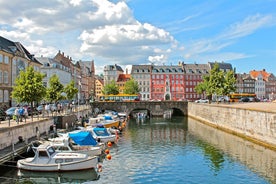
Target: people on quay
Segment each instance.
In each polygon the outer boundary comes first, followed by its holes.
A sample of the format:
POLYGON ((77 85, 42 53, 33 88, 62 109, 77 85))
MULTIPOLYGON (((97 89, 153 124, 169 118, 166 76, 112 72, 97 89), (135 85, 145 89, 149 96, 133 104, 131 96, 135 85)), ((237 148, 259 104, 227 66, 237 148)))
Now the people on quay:
POLYGON ((24 106, 24 115, 23 116, 25 119, 28 118, 28 110, 27 106, 24 106))
POLYGON ((45 110, 47 113, 49 117, 50 114, 50 106, 48 102, 45 106, 45 110))
POLYGON ((15 122, 19 123, 19 105, 17 105, 14 113, 14 117, 13 118, 17 121, 15 122))
POLYGON ((19 121, 22 122, 23 122, 24 113, 24 109, 25 108, 21 107, 18 109, 19 117, 19 121))

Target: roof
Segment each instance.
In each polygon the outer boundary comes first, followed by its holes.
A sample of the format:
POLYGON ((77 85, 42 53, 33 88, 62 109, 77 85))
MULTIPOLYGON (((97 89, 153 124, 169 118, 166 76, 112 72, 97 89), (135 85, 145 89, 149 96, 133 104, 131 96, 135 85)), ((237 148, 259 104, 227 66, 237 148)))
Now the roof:
POLYGON ((208 62, 208 64, 209 64, 211 69, 213 69, 214 65, 217 64, 219 65, 219 69, 226 71, 229 70, 233 70, 232 65, 230 63, 220 62, 208 62))
POLYGON ((254 70, 250 71, 250 76, 251 74, 252 78, 256 78, 260 75, 262 75, 263 79, 263 80, 267 81, 270 75, 270 73, 266 72, 264 69, 259 71, 254 70))
POLYGON ((117 81, 118 82, 124 82, 130 80, 131 76, 130 74, 119 74, 117 81))
POLYGON ((14 55, 20 55, 20 56, 29 60, 32 62, 42 65, 34 56, 33 54, 29 54, 31 53, 19 42, 14 42, 5 38, 1 36, 0 37, 0 50, 2 50, 6 52, 10 53, 14 55))

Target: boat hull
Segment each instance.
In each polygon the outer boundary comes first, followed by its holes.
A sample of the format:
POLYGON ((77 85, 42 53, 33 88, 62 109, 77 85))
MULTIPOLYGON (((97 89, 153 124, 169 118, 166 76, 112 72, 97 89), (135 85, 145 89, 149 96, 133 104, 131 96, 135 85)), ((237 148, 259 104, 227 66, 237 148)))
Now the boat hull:
MULTIPOLYGON (((33 158, 29 158, 18 160, 17 165, 18 169, 30 171, 43 172, 57 172, 72 171, 76 171, 90 169, 96 169, 97 167, 98 161, 98 157, 94 156, 95 157, 88 157, 88 158, 84 160, 80 160, 71 162, 55 163, 49 163, 41 164, 34 162, 33 163, 33 158)), ((66 161, 66 157, 64 160, 66 161)))

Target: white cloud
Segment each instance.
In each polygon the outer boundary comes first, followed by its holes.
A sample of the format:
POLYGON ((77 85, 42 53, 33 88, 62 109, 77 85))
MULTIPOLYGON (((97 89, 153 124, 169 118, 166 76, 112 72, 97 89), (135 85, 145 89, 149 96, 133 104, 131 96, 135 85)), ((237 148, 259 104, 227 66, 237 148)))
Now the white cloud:
POLYGON ((216 57, 221 58, 225 57, 224 61, 225 60, 230 59, 229 56, 233 59, 237 59, 249 57, 245 54, 239 53, 230 53, 232 54, 222 52, 223 49, 236 43, 238 39, 254 33, 257 30, 272 24, 272 15, 266 15, 262 16, 258 13, 257 15, 249 16, 245 18, 242 22, 238 22, 233 24, 223 32, 212 38, 207 39, 195 40, 191 43, 189 45, 184 55, 184 58, 205 58, 205 60, 210 57, 211 54, 214 59, 216 57))

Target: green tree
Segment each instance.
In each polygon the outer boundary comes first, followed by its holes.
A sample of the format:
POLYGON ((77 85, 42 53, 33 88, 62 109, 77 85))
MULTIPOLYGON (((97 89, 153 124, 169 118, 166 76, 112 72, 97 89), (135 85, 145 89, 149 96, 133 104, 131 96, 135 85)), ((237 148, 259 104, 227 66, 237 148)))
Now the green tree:
POLYGON ((217 94, 215 95, 219 96, 223 95, 223 90, 225 81, 224 76, 224 72, 220 70, 219 65, 220 64, 216 63, 210 73, 209 81, 208 82, 208 86, 211 94, 209 95, 217 94))
POLYGON ((237 80, 236 82, 235 72, 233 70, 228 72, 227 72, 225 76, 225 81, 224 85, 223 94, 224 96, 236 91, 236 84, 237 80))
POLYGON ((59 100, 65 99, 64 98, 64 96, 62 96, 62 91, 63 93, 64 86, 60 83, 59 78, 55 73, 50 79, 49 82, 49 87, 47 89, 46 95, 46 99, 51 102, 55 102, 55 103, 59 100))
POLYGON ((138 82, 136 81, 132 78, 131 79, 125 82, 124 91, 125 94, 138 94, 140 91, 138 82))
POLYGON ((108 95, 112 94, 115 95, 119 94, 119 88, 115 81, 113 79, 110 83, 106 84, 103 88, 103 94, 108 95))
POLYGON ((26 69, 26 71, 21 71, 19 75, 15 80, 15 85, 11 94, 12 98, 16 100, 16 102, 21 103, 25 102, 32 105, 30 106, 33 107, 33 102, 40 102, 44 97, 46 92, 46 88, 43 84, 43 81, 42 81, 45 76, 45 75, 39 72, 35 71, 33 67, 31 66, 26 69))
POLYGON ((210 101, 211 99, 214 94, 218 96, 227 95, 232 92, 235 91, 236 87, 235 88, 236 81, 234 73, 234 71, 229 71, 225 73, 219 69, 219 65, 220 64, 216 63, 210 73, 210 74, 203 77, 203 82, 199 83, 195 88, 195 91, 199 94, 203 94, 204 92, 210 101))
POLYGON ((66 93, 66 96, 68 100, 72 100, 78 92, 78 90, 75 86, 75 84, 74 80, 71 80, 70 83, 69 83, 65 86, 63 91, 66 93))

